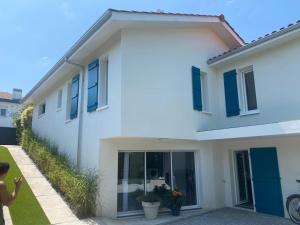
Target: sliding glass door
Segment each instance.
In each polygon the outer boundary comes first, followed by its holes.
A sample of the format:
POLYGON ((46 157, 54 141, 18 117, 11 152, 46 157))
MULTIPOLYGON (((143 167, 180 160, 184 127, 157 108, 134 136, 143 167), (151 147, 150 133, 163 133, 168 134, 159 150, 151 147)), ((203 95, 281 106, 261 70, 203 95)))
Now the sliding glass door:
POLYGON ((184 206, 188 206, 197 205, 195 167, 194 152, 119 152, 118 157, 118 212, 128 212, 137 211, 142 209, 141 204, 137 202, 136 198, 140 195, 144 193, 153 191, 155 187, 159 187, 163 186, 169 190, 173 190, 176 188, 185 193, 186 199, 184 206))
POLYGON ((195 167, 194 154, 193 152, 173 152, 172 154, 173 176, 173 182, 174 188, 177 188, 185 193, 186 197, 186 200, 184 204, 186 206, 195 205, 197 204, 196 193, 195 167))
POLYGON ((139 153, 135 152, 129 153, 131 152, 122 152, 118 154, 118 189, 117 187, 118 195, 118 212, 123 212, 141 210, 142 208, 141 204, 136 200, 138 196, 144 193, 144 152, 139 153))

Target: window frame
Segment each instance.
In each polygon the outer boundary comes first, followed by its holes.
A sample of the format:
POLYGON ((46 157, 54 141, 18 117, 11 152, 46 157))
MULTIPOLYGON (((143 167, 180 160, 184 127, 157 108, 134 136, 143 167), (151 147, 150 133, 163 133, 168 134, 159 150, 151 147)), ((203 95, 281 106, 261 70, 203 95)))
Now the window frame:
POLYGON ((238 89, 240 108, 240 115, 242 116, 244 115, 255 114, 259 113, 258 106, 256 90, 256 88, 255 88, 256 104, 256 109, 250 110, 248 108, 248 103, 247 96, 246 85, 245 74, 251 72, 253 72, 254 86, 255 87, 255 76, 253 66, 251 66, 253 65, 249 66, 239 69, 238 74, 238 89))
POLYGON ((44 115, 45 115, 46 111, 46 101, 44 101, 38 105, 38 116, 40 117, 44 115))
POLYGON ((98 78, 98 100, 98 105, 96 111, 100 111, 108 108, 108 80, 109 64, 109 60, 108 56, 104 56, 99 59, 98 78), (104 76, 105 86, 105 104, 101 104, 103 100, 101 95, 103 94, 102 91, 102 80, 104 75, 105 77, 104 76))
POLYGON ((200 71, 200 75, 201 89, 202 109, 201 112, 207 114, 213 114, 211 113, 210 102, 209 89, 209 84, 208 73, 203 71, 200 71))
POLYGON ((73 120, 77 118, 78 116, 79 109, 79 105, 80 87, 80 74, 77 74, 73 76, 68 85, 69 91, 68 102, 69 106, 68 104, 69 109, 68 114, 68 120, 73 120), (73 115, 72 112, 72 103, 75 99, 77 100, 76 107, 76 115, 73 115), (77 92, 76 96, 73 96, 73 90, 72 88, 74 87, 75 83, 77 83, 77 87, 75 86, 77 90, 77 92))
POLYGON ((57 111, 60 111, 62 108, 62 103, 63 89, 59 89, 57 93, 57 111))
POLYGON ((5 108, 1 108, 0 111, 0 116, 3 117, 7 117, 7 109, 5 108), (4 115, 1 113, 4 112, 4 115))

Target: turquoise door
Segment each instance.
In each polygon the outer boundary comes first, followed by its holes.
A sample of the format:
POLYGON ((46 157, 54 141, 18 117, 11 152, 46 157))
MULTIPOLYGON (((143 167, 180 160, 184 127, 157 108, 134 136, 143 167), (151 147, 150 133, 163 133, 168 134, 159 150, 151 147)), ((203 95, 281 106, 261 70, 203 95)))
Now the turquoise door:
POLYGON ((278 164, 276 148, 272 147, 268 148, 254 148, 250 149, 251 161, 252 171, 253 183, 255 198, 255 203, 256 211, 259 212, 279 216, 283 217, 284 215, 283 201, 282 196, 281 183, 278 164))

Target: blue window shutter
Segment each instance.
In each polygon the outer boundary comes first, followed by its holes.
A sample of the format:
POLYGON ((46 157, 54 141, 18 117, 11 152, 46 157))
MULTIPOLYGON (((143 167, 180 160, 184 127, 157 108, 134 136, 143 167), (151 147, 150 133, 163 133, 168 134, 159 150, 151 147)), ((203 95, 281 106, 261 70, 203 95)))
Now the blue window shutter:
POLYGON ((99 62, 100 61, 96 60, 95 61, 89 64, 88 67, 88 96, 87 111, 90 112, 95 111, 98 106, 98 82, 99 66, 99 62))
POLYGON ((237 82, 237 75, 236 70, 232 70, 225 73, 224 74, 224 85, 225 95, 226 109, 226 113, 227 117, 235 116, 239 115, 240 112, 238 95, 237 82))
POLYGON ((192 82, 193 100, 193 106, 194 110, 201 111, 202 111, 202 100, 201 83, 201 76, 200 69, 196 67, 192 66, 192 82))
POLYGON ((77 117, 78 112, 78 108, 79 90, 79 75, 75 75, 72 80, 71 91, 71 102, 70 115, 70 119, 73 119, 77 117))

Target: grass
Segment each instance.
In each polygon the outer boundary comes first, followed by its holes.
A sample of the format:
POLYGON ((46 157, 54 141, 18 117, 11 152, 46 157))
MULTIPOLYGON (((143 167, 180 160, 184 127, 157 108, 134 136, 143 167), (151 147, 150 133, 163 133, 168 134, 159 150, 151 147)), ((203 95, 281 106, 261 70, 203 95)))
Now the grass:
MULTIPOLYGON (((49 225, 50 223, 44 212, 38 202, 31 190, 25 179, 23 179, 23 183, 17 198, 13 205, 9 208, 12 219, 14 225, 49 225)), ((21 172, 9 152, 6 148, 0 146, 0 161, 7 161, 10 165, 10 169, 5 180, 7 187, 10 192, 14 190, 14 178, 20 176, 21 172)))

